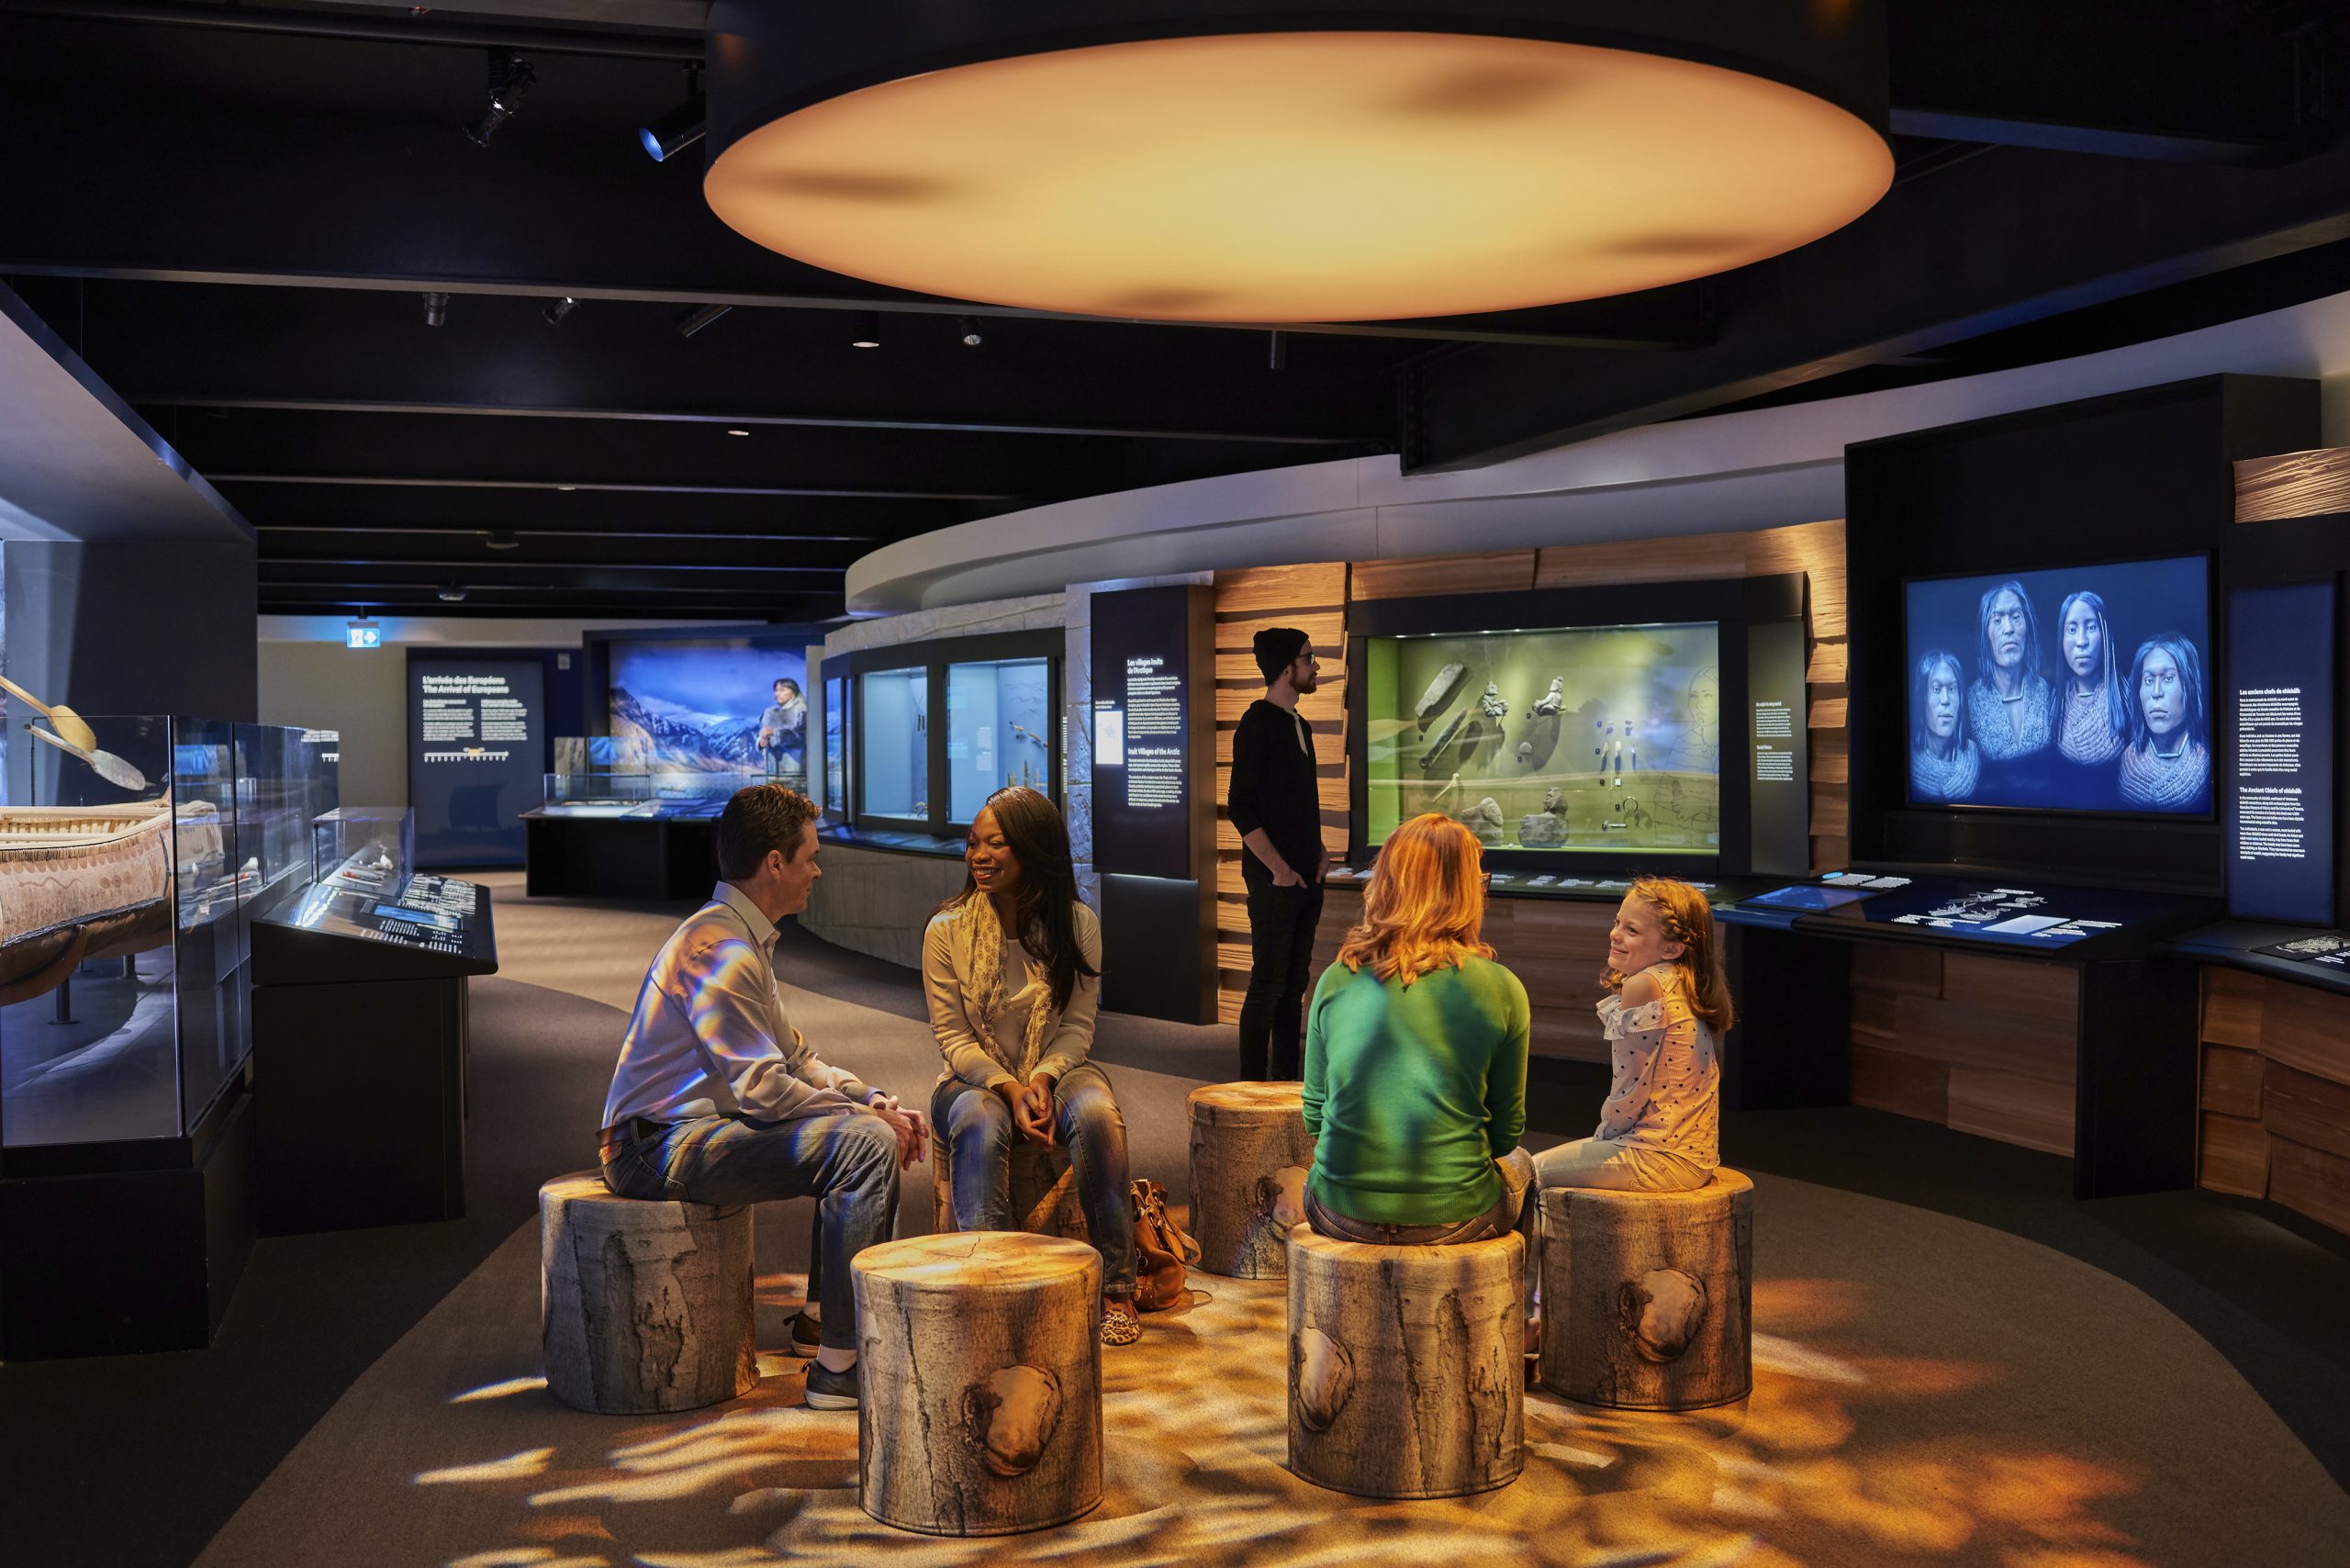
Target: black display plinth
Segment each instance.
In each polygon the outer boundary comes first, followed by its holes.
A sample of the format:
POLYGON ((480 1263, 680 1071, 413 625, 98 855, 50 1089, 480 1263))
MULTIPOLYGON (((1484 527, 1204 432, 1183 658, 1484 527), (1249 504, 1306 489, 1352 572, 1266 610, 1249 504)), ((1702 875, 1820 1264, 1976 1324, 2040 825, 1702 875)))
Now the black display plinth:
POLYGON ((233 1082, 189 1137, 10 1150, 0 1171, 0 1361, 205 1349, 218 1329, 249 1257, 254 1238, 253 1101, 241 1081, 233 1082))
MULTIPOLYGON (((464 1137, 468 976, 496 972, 495 944, 487 898, 476 887, 475 908, 453 933, 408 927, 386 915, 370 933, 305 926, 301 910, 254 923, 253 1072, 257 1115, 257 1218, 261 1235, 280 1235, 456 1218, 464 1215, 464 1137)), ((439 898, 467 885, 442 879, 439 898)))
POLYGON ((643 819, 552 816, 525 812, 526 891, 530 897, 567 897, 674 902, 706 899, 716 879, 715 818, 686 817, 643 819))

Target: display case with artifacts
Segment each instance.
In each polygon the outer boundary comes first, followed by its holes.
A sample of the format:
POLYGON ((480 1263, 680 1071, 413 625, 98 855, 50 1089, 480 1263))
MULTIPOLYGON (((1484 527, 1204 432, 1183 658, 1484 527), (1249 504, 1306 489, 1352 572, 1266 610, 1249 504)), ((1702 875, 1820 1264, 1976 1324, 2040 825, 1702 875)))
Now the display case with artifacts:
POLYGON ((995 790, 1013 785, 1024 785, 1049 795, 1055 794, 1055 749, 1048 730, 1055 707, 1049 688, 1050 661, 1044 657, 950 663, 946 667, 947 736, 946 745, 950 778, 949 821, 969 823, 995 790))
POLYGON ((1705 622, 1427 635, 1367 636, 1363 640, 1366 843, 1376 846, 1404 819, 1432 810, 1451 814, 1494 848, 1637 852, 1653 857, 1717 856, 1720 849, 1719 625, 1705 622))
POLYGON ((250 1240, 251 1103, 244 1067, 252 1049, 250 937, 252 921, 310 880, 309 819, 336 804, 334 734, 162 716, 83 718, 62 705, 40 710, 27 802, 0 809, 0 1182, 23 1183, 0 1215, 0 1271, 28 1246, 44 1249, 40 1270, 11 1269, 0 1342, 6 1359, 201 1346, 218 1321, 250 1240), (92 1212, 113 1217, 81 1238, 73 1256, 52 1256, 59 1217, 92 1212))

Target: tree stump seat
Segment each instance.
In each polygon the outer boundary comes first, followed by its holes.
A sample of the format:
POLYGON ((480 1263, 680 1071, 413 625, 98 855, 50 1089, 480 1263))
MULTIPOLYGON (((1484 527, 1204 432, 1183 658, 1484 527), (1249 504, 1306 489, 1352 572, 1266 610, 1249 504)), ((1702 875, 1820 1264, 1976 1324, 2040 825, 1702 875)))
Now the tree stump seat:
POLYGON ((580 1410, 616 1415, 645 1415, 694 1409, 740 1396, 756 1387, 751 1208, 632 1199, 611 1193, 599 1170, 557 1177, 541 1187, 543 1351, 548 1389, 560 1401, 580 1410))
POLYGON ((1495 1490, 1514 1481, 1524 1470, 1523 1241, 1517 1233, 1464 1245, 1389 1247, 1331 1239, 1301 1226, 1288 1237, 1289 1468, 1305 1481, 1353 1495, 1393 1499, 1449 1497, 1495 1490))
POLYGON ((1545 1388, 1572 1401, 1614 1408, 1680 1412, 1732 1403, 1751 1392, 1751 1182, 1738 1171, 1720 1167, 1705 1187, 1679 1193, 1636 1193, 1568 1187, 1541 1190, 1543 1319, 1539 1374, 1545 1388))
POLYGON ((1237 1278, 1277 1279, 1285 1275, 1289 1230, 1304 1221, 1304 1185, 1315 1146, 1304 1128, 1301 1083, 1292 1081, 1248 1082, 1202 1086, 1186 1097, 1190 1129, 1191 1228, 1202 1249, 1201 1268, 1207 1272, 1237 1278))
MULTIPOLYGON (((1089 1239, 1090 1233, 1078 1195, 1070 1152, 1065 1144, 1039 1145, 1015 1134, 1009 1156, 1009 1196, 1013 1230, 1081 1241, 1089 1239)), ((951 1146, 942 1133, 931 1150, 933 1230, 939 1235, 957 1231, 953 1202, 951 1146)))
POLYGON ((863 1394, 858 1425, 859 1506, 884 1524, 929 1534, 972 1537, 1014 1533, 1064 1524, 1093 1509, 1102 1496, 1099 1252, 1087 1244, 1022 1232, 985 1232, 915 1238, 868 1248, 853 1260, 863 1394))

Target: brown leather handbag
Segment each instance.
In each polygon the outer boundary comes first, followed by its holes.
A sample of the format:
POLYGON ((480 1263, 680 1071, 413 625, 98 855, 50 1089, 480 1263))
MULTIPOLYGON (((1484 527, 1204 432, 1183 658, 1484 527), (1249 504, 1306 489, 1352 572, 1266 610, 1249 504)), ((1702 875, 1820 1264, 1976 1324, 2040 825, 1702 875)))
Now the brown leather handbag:
POLYGON ((1130 1197, 1134 1212, 1137 1277, 1135 1302, 1138 1311, 1159 1311, 1182 1302, 1187 1296, 1186 1269, 1199 1262, 1202 1255, 1198 1243, 1173 1222, 1166 1208, 1167 1190, 1161 1185, 1145 1178, 1130 1182, 1130 1197))

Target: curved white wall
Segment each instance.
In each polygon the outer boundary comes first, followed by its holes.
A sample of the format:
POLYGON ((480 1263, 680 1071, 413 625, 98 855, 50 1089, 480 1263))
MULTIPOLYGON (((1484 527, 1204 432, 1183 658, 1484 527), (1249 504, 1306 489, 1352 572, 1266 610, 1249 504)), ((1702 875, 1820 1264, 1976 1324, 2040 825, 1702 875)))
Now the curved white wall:
POLYGON ((1404 476, 1394 457, 1339 461, 1205 479, 1067 501, 935 531, 870 553, 848 569, 846 603, 853 613, 880 613, 1054 591, 1071 582, 1316 560, 1365 560, 1775 526, 1843 515, 1842 448, 1855 442, 2220 372, 2327 377, 2327 442, 2350 445, 2350 399, 2338 395, 2350 373, 2350 294, 2235 322, 2079 358, 1873 394, 1642 427, 1472 472, 1404 476))

